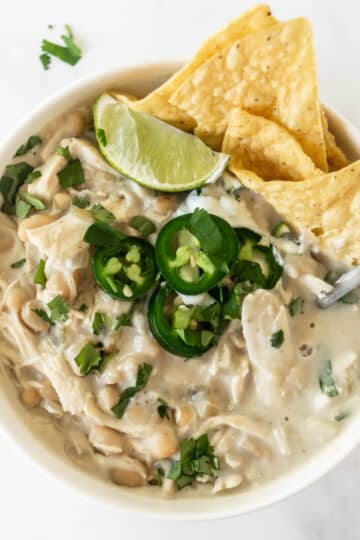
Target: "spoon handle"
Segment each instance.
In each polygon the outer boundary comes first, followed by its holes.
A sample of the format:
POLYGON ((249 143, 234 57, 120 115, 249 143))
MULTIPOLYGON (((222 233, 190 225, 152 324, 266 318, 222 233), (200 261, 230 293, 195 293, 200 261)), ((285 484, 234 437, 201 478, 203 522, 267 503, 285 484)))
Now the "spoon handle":
POLYGON ((316 300, 318 307, 325 309, 331 306, 341 298, 354 289, 360 286, 360 265, 359 265, 341 275, 335 282, 332 290, 328 293, 324 292, 319 294, 316 300))

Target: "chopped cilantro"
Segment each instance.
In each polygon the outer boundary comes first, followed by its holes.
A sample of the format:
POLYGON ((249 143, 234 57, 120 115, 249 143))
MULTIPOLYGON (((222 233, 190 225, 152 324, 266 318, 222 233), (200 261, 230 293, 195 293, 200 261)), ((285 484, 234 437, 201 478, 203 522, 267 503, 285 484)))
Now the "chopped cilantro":
POLYGON ((45 259, 41 259, 35 272, 34 279, 34 283, 37 284, 42 285, 40 286, 45 287, 47 279, 46 280, 45 269, 45 263, 46 263, 45 259))
POLYGON ((103 361, 103 356, 95 347, 90 341, 84 346, 74 360, 79 367, 81 375, 87 375, 92 372, 99 369, 103 361))
POLYGON ((155 232, 156 230, 154 223, 147 218, 138 214, 131 219, 130 223, 131 227, 132 227, 139 231, 143 237, 146 237, 155 232))
POLYGON ((121 418, 123 415, 129 403, 131 398, 137 393, 144 389, 148 381, 152 371, 152 364, 143 363, 138 369, 136 381, 135 386, 129 387, 123 391, 117 404, 111 408, 116 417, 121 418))
POLYGON ((319 376, 319 384, 322 391, 324 393, 329 397, 336 397, 339 393, 334 379, 332 373, 332 365, 330 360, 327 360, 323 365, 320 371, 319 376))
POLYGON ((0 180, 0 191, 3 196, 3 203, 1 209, 4 213, 11 214, 15 214, 15 210, 16 196, 19 188, 25 181, 29 174, 33 171, 33 167, 25 162, 18 162, 20 163, 6 166, 5 170, 0 180))
POLYGON ((288 306, 288 309, 291 316, 294 317, 299 313, 303 314, 304 301, 301 297, 297 297, 292 299, 288 306))
POLYGON ((16 269, 21 268, 26 263, 26 259, 24 258, 15 262, 10 265, 11 268, 16 269))
POLYGON ((51 57, 46 53, 42 53, 39 57, 40 60, 43 66, 44 70, 49 70, 49 69, 51 62, 51 57))
POLYGON ((106 224, 111 225, 113 224, 115 220, 115 216, 110 212, 104 208, 101 204, 96 204, 90 210, 95 220, 106 224))
POLYGON ((78 310, 83 313, 85 313, 87 311, 88 307, 84 302, 83 304, 81 304, 78 310))
POLYGON ((105 313, 100 312, 96 312, 94 315, 92 323, 92 328, 93 332, 95 335, 99 335, 102 331, 111 330, 112 326, 112 322, 110 316, 105 313))
POLYGON ((29 151, 34 147, 42 143, 42 139, 38 136, 37 135, 34 135, 30 136, 27 142, 23 144, 19 147, 14 155, 14 158, 25 154, 29 151))
POLYGON ((72 200, 72 204, 77 207, 83 209, 87 208, 90 204, 90 201, 87 199, 83 197, 78 196, 74 196, 72 200))
POLYGON ((348 412, 342 412, 338 414, 333 418, 338 422, 340 422, 349 416, 350 413, 348 412))
POLYGON ((214 453, 214 448, 210 445, 207 434, 203 434, 197 439, 192 438, 183 440, 180 447, 180 459, 174 462, 169 472, 167 477, 175 481, 178 489, 181 489, 188 485, 192 484, 196 477, 204 475, 215 476, 220 469, 219 459, 214 453))
POLYGON ((71 159, 68 163, 62 170, 57 173, 62 188, 67 189, 67 188, 81 184, 85 182, 84 174, 80 160, 78 159, 73 160, 71 159))
POLYGON ((282 345, 284 341, 284 335, 283 330, 280 329, 272 334, 271 339, 271 346, 274 348, 280 348, 282 345))
POLYGON ((24 182, 26 184, 30 184, 36 179, 40 177, 41 177, 41 172, 37 170, 33 170, 35 171, 30 172, 28 176, 26 178, 24 182))
POLYGON ((106 247, 115 246, 122 242, 126 238, 124 234, 117 229, 112 227, 106 223, 99 221, 97 221, 88 228, 84 236, 84 241, 95 246, 100 247, 106 247))
POLYGON ((69 308, 68 304, 64 298, 60 294, 52 300, 47 304, 50 310, 50 319, 53 321, 65 322, 68 318, 69 308))
POLYGON ((120 329, 121 327, 126 326, 132 326, 133 309, 130 309, 128 313, 124 313, 116 317, 114 329, 116 331, 120 329))
POLYGON ((56 149, 56 153, 61 156, 68 161, 71 161, 72 159, 69 150, 69 148, 67 147, 58 146, 56 149))
POLYGON ((45 69, 48 69, 50 63, 46 58, 45 62, 42 58, 45 54, 50 59, 50 55, 55 57, 66 63, 71 65, 75 65, 81 58, 82 52, 78 45, 75 43, 73 34, 69 25, 65 25, 66 34, 61 35, 62 42, 64 42, 65 46, 57 44, 47 40, 43 40, 41 45, 41 49, 43 54, 40 57, 41 60, 45 69))
POLYGON ((203 209, 196 208, 191 217, 188 226, 189 231, 195 236, 200 243, 201 248, 210 259, 213 264, 222 267, 223 263, 222 251, 223 249, 223 242, 221 233, 214 219, 203 209))
POLYGON ((52 325, 54 324, 51 320, 47 313, 42 309, 36 308, 31 310, 42 319, 49 324, 52 325))

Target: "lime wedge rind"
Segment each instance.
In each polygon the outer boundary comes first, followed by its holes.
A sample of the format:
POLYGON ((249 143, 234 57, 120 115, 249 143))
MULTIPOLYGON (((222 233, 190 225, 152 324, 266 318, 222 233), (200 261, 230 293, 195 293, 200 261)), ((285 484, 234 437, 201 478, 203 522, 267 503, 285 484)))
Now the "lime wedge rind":
POLYGON ((177 129, 147 114, 134 111, 124 102, 116 100, 108 94, 104 94, 95 101, 93 108, 95 131, 99 147, 103 155, 110 165, 124 176, 131 179, 145 187, 165 192, 174 192, 189 191, 216 181, 226 168, 229 158, 226 154, 213 151, 195 136, 177 129), (102 129, 105 133, 105 145, 102 129))

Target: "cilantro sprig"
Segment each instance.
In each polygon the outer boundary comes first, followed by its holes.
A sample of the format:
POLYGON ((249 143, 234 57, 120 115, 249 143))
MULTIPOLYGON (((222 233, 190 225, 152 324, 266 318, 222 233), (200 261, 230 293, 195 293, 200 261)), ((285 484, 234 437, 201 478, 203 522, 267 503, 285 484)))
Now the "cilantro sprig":
POLYGON ((55 57, 64 62, 70 65, 76 65, 82 56, 82 52, 80 48, 75 42, 73 33, 69 25, 65 25, 65 33, 60 36, 64 44, 63 46, 45 39, 42 42, 41 47, 42 53, 40 56, 40 60, 45 70, 48 70, 51 62, 51 57, 55 57))
POLYGON ((214 449, 210 444, 207 434, 203 434, 197 439, 192 438, 182 441, 180 449, 180 459, 174 462, 168 474, 168 478, 175 480, 178 489, 182 489, 195 481, 197 476, 201 476, 205 475, 212 476, 216 476, 220 468, 219 458, 214 453, 214 449))
POLYGON ((38 136, 37 135, 33 135, 31 136, 30 136, 26 143, 23 144, 18 148, 13 157, 15 158, 16 157, 21 156, 25 154, 31 150, 33 148, 38 145, 42 143, 42 139, 38 136))

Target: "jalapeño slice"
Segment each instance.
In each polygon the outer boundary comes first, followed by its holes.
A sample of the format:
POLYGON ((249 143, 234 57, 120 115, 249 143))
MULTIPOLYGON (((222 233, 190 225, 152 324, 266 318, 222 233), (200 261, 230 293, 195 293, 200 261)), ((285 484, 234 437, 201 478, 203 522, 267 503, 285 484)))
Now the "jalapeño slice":
POLYGON ((219 217, 198 209, 192 214, 186 214, 173 219, 166 224, 159 233, 155 247, 157 263, 164 278, 176 291, 188 295, 195 295, 205 292, 212 288, 228 273, 237 256, 239 243, 235 231, 226 221, 219 217))
POLYGON ((102 247, 97 247, 93 253, 92 258, 92 271, 95 279, 100 288, 113 297, 122 300, 135 300, 145 295, 155 282, 157 277, 157 269, 154 250, 153 246, 145 240, 135 237, 126 237, 112 246, 102 247))
POLYGON ((199 306, 187 305, 183 303, 177 293, 164 283, 152 294, 148 307, 147 317, 150 330, 154 337, 163 348, 173 354, 187 359, 202 355, 216 344, 219 336, 225 327, 225 323, 222 314, 222 305, 216 301, 208 306, 199 306))

